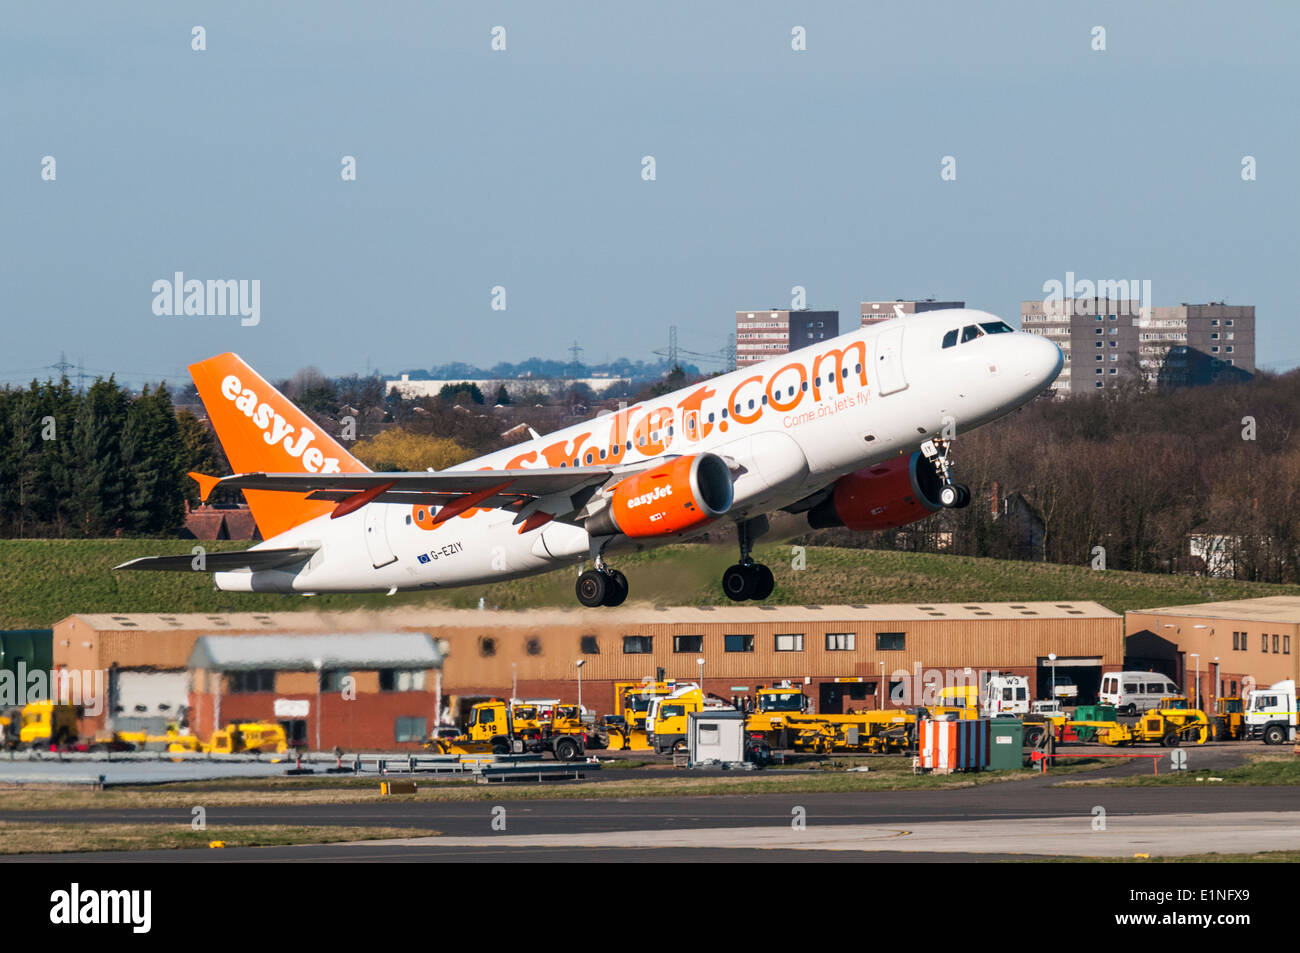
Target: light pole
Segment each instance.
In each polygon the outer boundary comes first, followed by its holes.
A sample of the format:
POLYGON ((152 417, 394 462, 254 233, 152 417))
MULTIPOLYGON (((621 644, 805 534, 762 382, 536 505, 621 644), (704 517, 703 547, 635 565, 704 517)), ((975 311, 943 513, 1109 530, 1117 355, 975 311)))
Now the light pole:
POLYGON ((1194 659, 1195 683, 1195 699, 1193 703, 1195 707, 1200 708, 1199 669, 1199 653, 1190 653, 1190 657, 1194 659))
POLYGON ((699 674, 699 682, 702 695, 702 702, 706 696, 704 688, 704 671, 705 659, 702 657, 698 657, 696 661, 697 663, 699 674))
POLYGON ((1221 670, 1220 657, 1214 657, 1215 669, 1215 691, 1214 696, 1216 700, 1221 697, 1221 670))
POLYGON ((582 712, 582 681, 581 670, 586 661, 585 659, 578 659, 575 664, 577 669, 577 684, 578 698, 579 718, 581 718, 582 712))
POLYGON ((1051 699, 1055 700, 1055 664, 1058 656, 1054 653, 1049 653, 1048 657, 1051 664, 1051 699))
POLYGON ((517 663, 512 662, 512 687, 510 705, 513 706, 517 698, 517 663))
POLYGON ((882 661, 878 663, 880 668, 880 679, 878 683, 878 708, 883 710, 883 686, 885 678, 885 663, 882 661))
POLYGON ((319 658, 315 658, 312 663, 316 673, 316 705, 315 703, 316 714, 315 747, 317 751, 321 751, 321 681, 323 664, 323 660, 319 658))

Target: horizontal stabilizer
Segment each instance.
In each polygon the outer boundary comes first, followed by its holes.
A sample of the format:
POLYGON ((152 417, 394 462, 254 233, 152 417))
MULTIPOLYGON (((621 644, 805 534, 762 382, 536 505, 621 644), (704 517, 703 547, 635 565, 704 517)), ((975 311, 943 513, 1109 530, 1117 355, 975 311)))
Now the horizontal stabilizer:
POLYGON ((115 570, 225 572, 242 570, 257 571, 275 569, 306 561, 316 552, 316 548, 280 548, 276 549, 254 549, 236 552, 216 552, 210 553, 141 557, 116 566, 115 570))

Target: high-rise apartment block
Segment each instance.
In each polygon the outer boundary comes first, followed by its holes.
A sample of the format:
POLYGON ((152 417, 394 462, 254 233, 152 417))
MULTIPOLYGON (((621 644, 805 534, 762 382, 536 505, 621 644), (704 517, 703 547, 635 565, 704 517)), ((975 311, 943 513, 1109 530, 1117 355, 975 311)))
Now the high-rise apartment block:
POLYGON ((1064 395, 1091 392, 1138 378, 1148 385, 1187 386, 1250 377, 1255 371, 1255 306, 1229 306, 1222 302, 1168 306, 1143 305, 1136 300, 1092 297, 1022 301, 1021 316, 1022 330, 1050 337, 1065 353, 1065 366, 1052 387, 1054 393, 1064 395))
POLYGON ((744 310, 736 312, 736 367, 743 367, 823 341, 838 335, 838 310, 821 311, 778 309, 763 310, 744 310))
POLYGON ((864 327, 895 318, 930 311, 954 308, 965 308, 964 301, 938 301, 932 299, 920 300, 865 301, 860 303, 860 326, 864 327))

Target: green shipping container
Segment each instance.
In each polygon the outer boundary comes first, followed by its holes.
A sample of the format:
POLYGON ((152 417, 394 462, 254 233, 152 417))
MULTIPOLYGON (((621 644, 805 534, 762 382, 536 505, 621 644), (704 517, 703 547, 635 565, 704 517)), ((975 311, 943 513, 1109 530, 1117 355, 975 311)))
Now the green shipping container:
POLYGON ((1023 758, 1022 751, 1024 726, 1018 718, 1008 717, 997 717, 991 719, 989 770, 1017 770, 1023 767, 1023 758))
MULTIPOLYGON (((48 673, 53 670, 52 629, 30 629, 26 630, 0 630, 0 671, 9 671, 11 679, 16 679, 20 662, 26 674, 38 670, 48 673)), ((25 687, 14 684, 14 689, 20 691, 25 687)))

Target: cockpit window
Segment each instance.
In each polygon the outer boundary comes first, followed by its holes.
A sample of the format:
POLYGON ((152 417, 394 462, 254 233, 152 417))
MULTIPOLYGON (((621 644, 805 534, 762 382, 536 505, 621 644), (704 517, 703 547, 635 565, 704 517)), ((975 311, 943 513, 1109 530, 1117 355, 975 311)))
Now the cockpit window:
POLYGON ((962 328, 961 342, 964 343, 975 339, 984 334, 977 325, 970 325, 962 328))
POLYGON ((987 322, 980 325, 983 330, 990 334, 1013 333, 1013 329, 1004 322, 1000 321, 987 322))
POLYGON ((955 346, 958 342, 958 336, 959 332, 956 328, 946 333, 943 339, 942 347, 946 349, 955 346))

